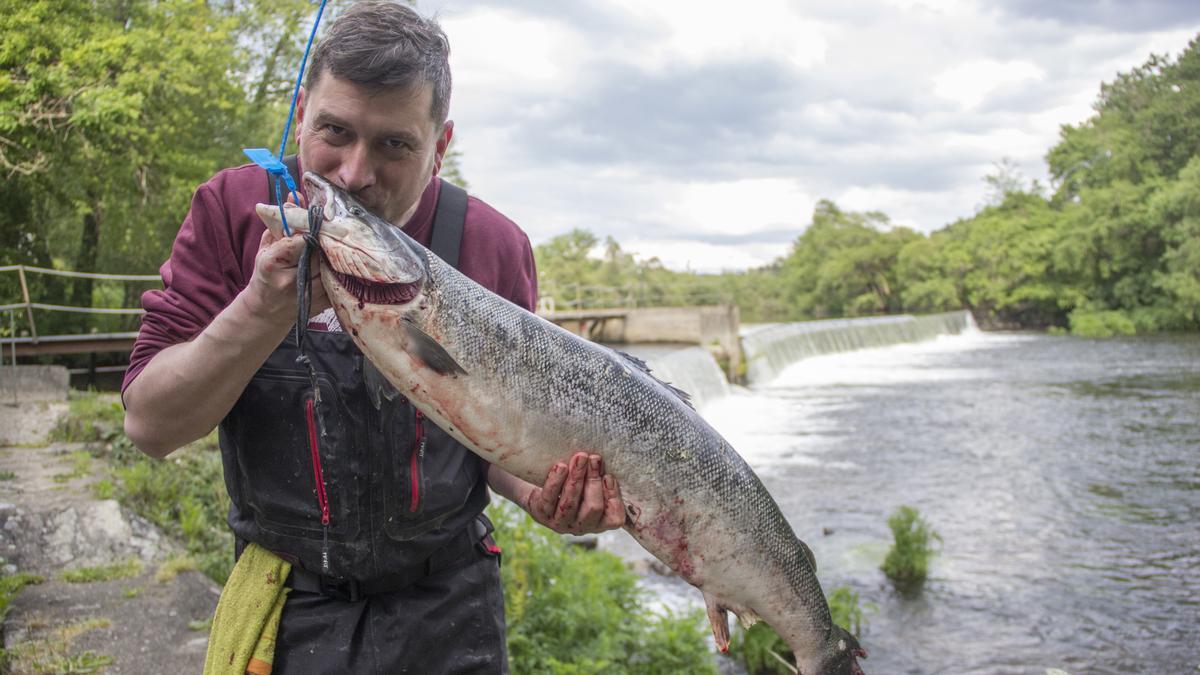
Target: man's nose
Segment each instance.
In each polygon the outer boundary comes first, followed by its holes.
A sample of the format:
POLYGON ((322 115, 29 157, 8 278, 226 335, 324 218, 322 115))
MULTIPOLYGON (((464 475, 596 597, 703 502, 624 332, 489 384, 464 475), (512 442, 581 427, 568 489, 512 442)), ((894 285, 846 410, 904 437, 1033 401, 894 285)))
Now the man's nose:
POLYGON ((352 194, 370 187, 374 184, 374 173, 369 150, 365 143, 353 143, 343 156, 337 171, 337 176, 342 183, 341 187, 352 194))

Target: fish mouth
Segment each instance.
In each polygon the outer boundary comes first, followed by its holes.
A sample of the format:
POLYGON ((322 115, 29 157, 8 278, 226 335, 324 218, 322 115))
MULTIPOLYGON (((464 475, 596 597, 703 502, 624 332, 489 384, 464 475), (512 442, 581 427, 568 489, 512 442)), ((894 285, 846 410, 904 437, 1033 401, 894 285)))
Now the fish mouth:
POLYGON ((390 305, 404 305, 412 301, 420 292, 422 285, 418 282, 379 282, 349 275, 339 271, 330 264, 330 269, 338 284, 347 293, 363 304, 390 305))
POLYGON ((420 247, 398 228, 372 213, 346 192, 318 174, 307 172, 304 177, 305 188, 313 207, 319 209, 323 217, 319 237, 324 265, 332 274, 334 284, 357 301, 360 307, 366 304, 381 305, 402 305, 410 303, 421 293, 428 271, 426 258, 421 254, 420 247))

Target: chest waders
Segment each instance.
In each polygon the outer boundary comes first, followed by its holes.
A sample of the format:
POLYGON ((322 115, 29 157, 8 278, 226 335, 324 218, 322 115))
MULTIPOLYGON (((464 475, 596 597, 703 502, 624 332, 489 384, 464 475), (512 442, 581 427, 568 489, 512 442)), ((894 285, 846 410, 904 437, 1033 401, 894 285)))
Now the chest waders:
MULTIPOLYGON (((219 428, 225 482, 231 499, 229 522, 240 548, 252 540, 292 563, 291 588, 277 643, 277 665, 308 655, 292 664, 301 672, 336 672, 347 667, 357 672, 391 672, 406 659, 427 668, 439 662, 450 673, 489 663, 481 672, 505 671, 503 601, 498 578, 498 550, 490 537, 491 525, 481 513, 487 502, 486 463, 421 416, 368 362, 346 333, 307 330, 300 349, 294 328, 258 371, 219 428), (345 653, 334 634, 347 632, 345 639, 378 658, 393 651, 373 668, 355 659, 366 658, 354 648, 345 653), (323 667, 312 661, 311 639, 331 658, 323 667), (311 443, 315 410, 320 443, 311 443), (314 381, 319 389, 319 402, 314 400, 314 381)), ((442 180, 433 225, 431 250, 457 267, 467 204, 466 191, 442 180)), ((295 178, 295 155, 284 160, 295 178)))

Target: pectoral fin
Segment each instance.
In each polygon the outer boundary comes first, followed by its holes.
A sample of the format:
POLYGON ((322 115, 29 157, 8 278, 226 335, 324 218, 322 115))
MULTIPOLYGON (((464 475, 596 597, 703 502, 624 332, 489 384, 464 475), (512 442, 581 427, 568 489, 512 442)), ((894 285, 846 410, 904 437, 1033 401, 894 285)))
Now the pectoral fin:
POLYGON ((412 344, 412 353, 425 363, 429 368, 442 375, 466 375, 467 371, 433 338, 410 321, 405 320, 401 322, 412 344))
POLYGON ((721 606, 715 597, 706 593, 704 595, 707 613, 712 629, 717 648, 723 653, 727 653, 729 649, 730 635, 727 610, 721 606))

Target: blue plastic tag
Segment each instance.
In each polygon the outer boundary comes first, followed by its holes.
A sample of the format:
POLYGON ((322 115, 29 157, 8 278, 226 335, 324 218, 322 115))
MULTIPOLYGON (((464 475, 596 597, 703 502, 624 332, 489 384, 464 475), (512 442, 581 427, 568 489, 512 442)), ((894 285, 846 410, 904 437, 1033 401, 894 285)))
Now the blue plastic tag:
POLYGON ((266 148, 248 148, 243 150, 244 153, 251 161, 267 170, 271 174, 279 176, 283 178, 290 192, 294 192, 297 187, 286 167, 281 161, 266 148))
POLYGON ((300 200, 296 196, 296 186, 290 174, 281 160, 265 148, 246 148, 242 151, 251 161, 265 169, 270 174, 276 177, 275 187, 276 195, 276 200, 278 204, 285 234, 290 237, 291 232, 284 214, 283 205, 278 185, 278 179, 282 178, 298 204, 300 200))

